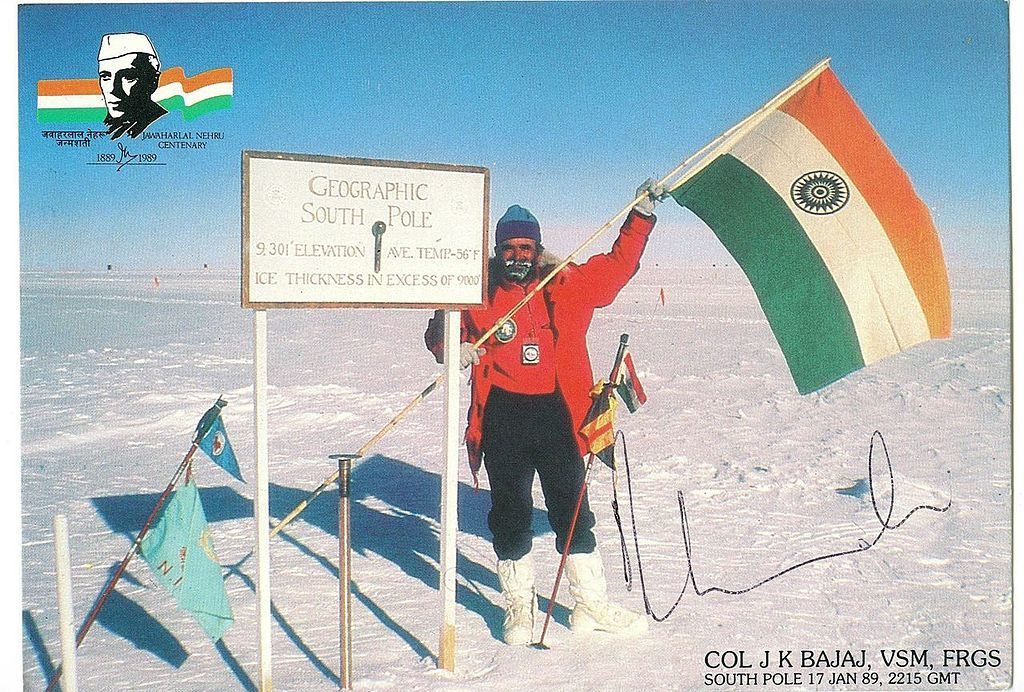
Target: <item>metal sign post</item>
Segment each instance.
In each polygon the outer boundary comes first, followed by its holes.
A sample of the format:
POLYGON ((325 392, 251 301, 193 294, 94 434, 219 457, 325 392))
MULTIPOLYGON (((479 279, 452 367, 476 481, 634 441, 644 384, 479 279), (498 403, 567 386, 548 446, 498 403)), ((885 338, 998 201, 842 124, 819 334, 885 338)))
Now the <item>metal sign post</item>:
POLYGON ((459 439, 459 360, 461 317, 459 311, 446 311, 445 316, 446 412, 445 462, 442 473, 440 517, 440 559, 439 563, 440 581, 439 586, 442 618, 438 660, 438 667, 454 672, 456 635, 455 620, 457 508, 459 439))
POLYGON ((256 590, 258 614, 258 652, 260 688, 261 692, 271 692, 273 688, 271 676, 271 642, 270 631, 271 621, 269 531, 269 498, 267 392, 268 375, 267 360, 267 315, 265 310, 254 310, 254 367, 255 373, 254 394, 255 442, 255 459, 256 463, 254 511, 256 526, 256 545, 255 549, 257 564, 256 590))

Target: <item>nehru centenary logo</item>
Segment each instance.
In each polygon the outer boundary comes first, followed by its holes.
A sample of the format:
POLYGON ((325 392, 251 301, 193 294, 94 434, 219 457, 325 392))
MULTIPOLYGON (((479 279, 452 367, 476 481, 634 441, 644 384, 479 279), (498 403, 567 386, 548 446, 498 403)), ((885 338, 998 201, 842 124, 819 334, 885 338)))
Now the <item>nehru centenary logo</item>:
MULTIPOLYGON (((180 111, 185 121, 191 121, 213 111, 231 108, 233 98, 233 73, 230 67, 214 68, 187 78, 183 68, 178 66, 162 69, 160 57, 148 34, 127 32, 104 34, 100 40, 97 58, 97 76, 90 78, 56 79, 40 80, 37 84, 37 121, 41 123, 103 123, 111 140, 127 135, 136 139, 154 122, 173 111, 180 111)), ((83 132, 55 131, 50 133, 54 138, 83 139, 83 132)))

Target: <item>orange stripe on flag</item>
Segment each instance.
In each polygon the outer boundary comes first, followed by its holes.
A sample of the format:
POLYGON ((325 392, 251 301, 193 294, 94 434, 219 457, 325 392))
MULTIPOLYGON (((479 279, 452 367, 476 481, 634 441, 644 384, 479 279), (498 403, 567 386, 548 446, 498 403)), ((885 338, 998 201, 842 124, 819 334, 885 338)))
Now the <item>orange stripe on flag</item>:
POLYGON ((606 433, 613 428, 613 418, 609 413, 605 413, 598 418, 587 424, 581 428, 581 433, 589 439, 594 439, 599 436, 606 433))
POLYGON ((610 429, 609 430, 601 435, 601 436, 591 440, 588 446, 588 451, 594 454, 598 454, 614 444, 614 431, 610 429))
POLYGON ((160 86, 178 82, 182 84, 183 90, 187 93, 212 84, 233 82, 232 68, 217 68, 200 73, 190 78, 186 77, 182 68, 177 66, 169 68, 161 74, 160 86))
POLYGON ((587 442, 588 450, 593 453, 598 453, 614 443, 614 414, 610 411, 605 411, 596 418, 583 426, 580 431, 582 435, 587 442))
POLYGON ((802 122, 829 151, 842 167, 847 171, 884 228, 905 271, 924 312, 932 337, 949 337, 951 329, 950 294, 941 246, 936 229, 926 206, 916 193, 909 178, 851 97, 830 69, 826 70, 781 106, 780 110, 802 122))
POLYGON ((37 96, 58 96, 81 95, 97 96, 101 95, 98 79, 92 79, 40 80, 37 84, 37 96))

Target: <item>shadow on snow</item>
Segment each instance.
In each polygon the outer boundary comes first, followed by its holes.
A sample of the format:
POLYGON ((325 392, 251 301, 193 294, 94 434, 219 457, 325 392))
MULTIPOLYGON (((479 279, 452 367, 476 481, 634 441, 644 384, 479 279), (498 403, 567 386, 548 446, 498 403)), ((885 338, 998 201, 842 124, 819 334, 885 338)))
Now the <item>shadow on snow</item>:
MULTIPOLYGON (((389 560, 407 575, 436 590, 440 584, 434 560, 440 554, 437 527, 440 505, 440 475, 383 455, 373 455, 355 466, 351 480, 352 550, 361 555, 375 554, 389 560), (371 508, 361 501, 371 498, 387 506, 387 512, 371 508)), ((102 610, 98 621, 112 631, 178 668, 187 656, 179 641, 150 615, 126 597, 119 595, 102 610)), ((482 619, 495 639, 500 639, 503 608, 486 597, 481 587, 499 590, 496 574, 491 566, 484 566, 460 553, 457 558, 456 601, 482 619)), ((154 493, 92 498, 92 503, 111 530, 134 540, 160 495, 154 493)), ((209 523, 253 517, 253 502, 232 488, 222 486, 199 489, 209 523)), ((490 540, 486 519, 490 506, 489 493, 460 483, 458 487, 459 531, 490 540)), ((356 580, 352 585, 352 595, 398 636, 421 658, 434 657, 429 648, 360 588, 356 580)), ((338 493, 332 489, 324 492, 297 519, 337 537, 338 493)), ((313 490, 270 484, 270 513, 276 523, 313 490)), ((272 616, 293 643, 330 682, 337 685, 339 678, 306 644, 277 608, 272 607, 272 616)), ((336 556, 323 556, 284 531, 277 535, 336 576, 336 556)), ((245 689, 256 689, 222 640, 216 648, 245 689)), ((233 565, 225 565, 227 578, 238 577, 254 592, 255 582, 242 568, 252 553, 233 565)), ((534 510, 534 529, 542 541, 552 539, 544 511, 534 510)), ((568 609, 556 606, 553 620, 567 626, 568 609)), ((49 662, 39 636, 31 639, 40 660, 49 662)), ((543 613, 549 602, 541 596, 539 605, 543 613)))

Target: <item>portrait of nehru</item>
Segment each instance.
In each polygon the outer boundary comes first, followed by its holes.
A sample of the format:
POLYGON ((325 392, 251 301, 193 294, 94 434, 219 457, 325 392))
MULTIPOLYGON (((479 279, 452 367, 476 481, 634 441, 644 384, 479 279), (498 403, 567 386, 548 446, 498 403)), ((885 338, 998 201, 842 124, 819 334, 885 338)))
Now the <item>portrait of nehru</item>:
POLYGON ((98 56, 99 83, 107 111, 104 123, 113 141, 126 133, 134 139, 153 122, 168 112, 151 98, 158 87, 160 72, 160 62, 152 43, 146 35, 137 33, 105 34, 101 40, 98 56))

